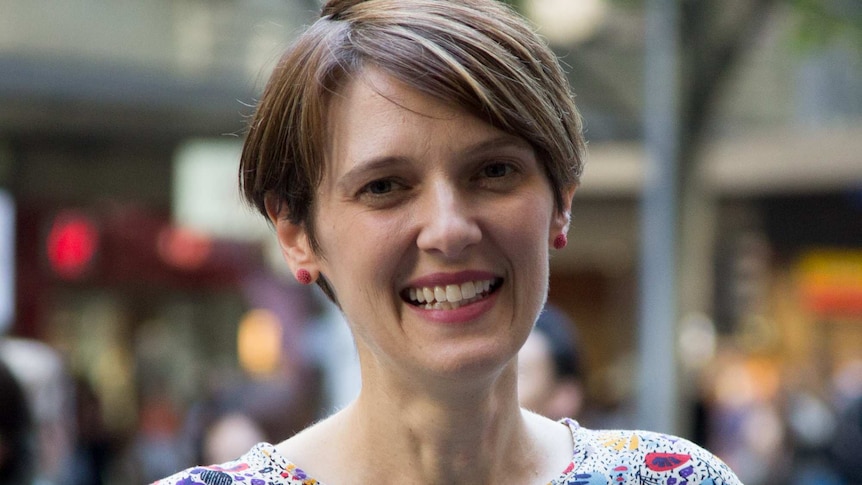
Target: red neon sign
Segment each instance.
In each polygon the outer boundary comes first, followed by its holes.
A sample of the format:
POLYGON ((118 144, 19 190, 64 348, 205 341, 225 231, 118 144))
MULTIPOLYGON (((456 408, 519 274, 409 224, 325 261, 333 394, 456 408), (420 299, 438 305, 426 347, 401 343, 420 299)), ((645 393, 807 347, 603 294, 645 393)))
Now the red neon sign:
POLYGON ((93 221, 81 213, 60 213, 54 220, 47 238, 46 249, 48 261, 52 270, 59 276, 65 279, 77 279, 84 275, 91 265, 98 248, 98 231, 93 221))

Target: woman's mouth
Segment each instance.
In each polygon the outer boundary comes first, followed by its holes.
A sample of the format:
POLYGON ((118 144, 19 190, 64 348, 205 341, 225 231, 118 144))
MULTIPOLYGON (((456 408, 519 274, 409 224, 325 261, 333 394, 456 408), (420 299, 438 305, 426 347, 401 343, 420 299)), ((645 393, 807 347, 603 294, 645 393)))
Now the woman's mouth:
POLYGON ((409 304, 429 310, 452 310, 485 298, 499 288, 502 283, 502 277, 483 280, 470 281, 460 284, 453 284, 429 287, 422 287, 408 288, 402 291, 402 298, 409 304))

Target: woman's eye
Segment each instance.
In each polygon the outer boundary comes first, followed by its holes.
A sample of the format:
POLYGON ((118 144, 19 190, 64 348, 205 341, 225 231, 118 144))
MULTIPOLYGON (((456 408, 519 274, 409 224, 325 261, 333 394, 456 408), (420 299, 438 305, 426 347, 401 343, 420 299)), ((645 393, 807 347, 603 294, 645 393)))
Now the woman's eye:
POLYGON ((367 184, 364 188, 364 192, 374 195, 383 195, 392 192, 394 188, 394 183, 390 180, 376 180, 367 184))
POLYGON ((494 163, 486 166, 482 168, 482 173, 485 177, 492 178, 496 178, 503 177, 509 174, 513 171, 513 167, 511 165, 504 163, 494 163))
POLYGON ((371 181, 362 186, 354 196, 354 200, 358 203, 373 209, 386 209, 396 207, 410 195, 410 186, 404 182, 396 178, 379 178, 371 181))

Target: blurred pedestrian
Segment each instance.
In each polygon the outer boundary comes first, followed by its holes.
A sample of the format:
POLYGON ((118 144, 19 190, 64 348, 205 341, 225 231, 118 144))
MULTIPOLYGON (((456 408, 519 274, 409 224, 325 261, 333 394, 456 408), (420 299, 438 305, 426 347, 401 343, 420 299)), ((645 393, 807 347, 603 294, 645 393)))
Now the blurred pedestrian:
POLYGON ((830 450, 833 462, 838 473, 845 481, 845 485, 862 485, 862 359, 854 359, 841 366, 836 373, 833 380, 837 413, 835 432, 832 438, 830 450))
POLYGON ((46 344, 35 340, 8 337, 0 339, 0 361, 4 362, 21 385, 27 398, 33 429, 32 438, 35 463, 34 482, 39 485, 58 485, 65 484, 72 461, 75 421, 74 423, 74 396, 70 377, 60 353, 46 344))
POLYGON ((519 352, 518 359, 519 376, 518 389, 520 403, 525 408, 555 420, 568 417, 577 418, 581 411, 583 399, 583 383, 581 350, 575 334, 574 322, 561 310, 551 304, 546 304, 527 340, 519 352))
POLYGON ((105 481, 105 474, 114 459, 114 444, 105 425, 102 401, 88 380, 80 378, 74 381, 75 396, 76 436, 72 460, 68 470, 66 482, 70 485, 103 485, 105 481))
POLYGON ((34 447, 34 432, 31 414, 26 396, 21 385, 5 363, 0 358, 0 485, 16 485, 32 483, 34 475, 35 452, 34 447))

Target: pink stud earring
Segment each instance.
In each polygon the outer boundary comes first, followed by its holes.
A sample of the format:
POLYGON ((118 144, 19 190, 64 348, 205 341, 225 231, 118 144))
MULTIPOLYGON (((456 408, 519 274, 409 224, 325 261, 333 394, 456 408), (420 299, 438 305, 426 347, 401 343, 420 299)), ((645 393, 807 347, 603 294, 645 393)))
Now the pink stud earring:
POLYGON ((566 234, 562 233, 561 233, 554 239, 553 244, 554 248, 558 250, 565 248, 567 244, 567 238, 566 234))
POLYGON ((304 285, 308 285, 312 283, 312 277, 309 271, 305 269, 300 269, 296 271, 295 277, 298 282, 304 285))

